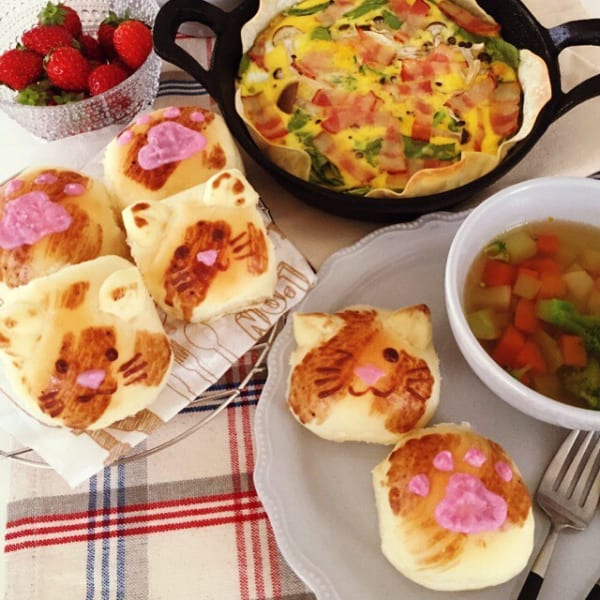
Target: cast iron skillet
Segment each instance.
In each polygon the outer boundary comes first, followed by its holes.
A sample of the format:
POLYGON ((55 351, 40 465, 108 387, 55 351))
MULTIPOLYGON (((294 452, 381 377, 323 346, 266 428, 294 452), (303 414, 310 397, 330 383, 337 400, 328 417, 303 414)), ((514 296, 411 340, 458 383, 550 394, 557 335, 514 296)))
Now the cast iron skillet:
POLYGON ((288 190, 307 203, 332 213, 358 219, 382 221, 400 221, 457 204, 491 184, 517 164, 531 149, 551 123, 580 103, 600 94, 600 74, 591 77, 566 93, 562 92, 558 56, 565 47, 581 45, 600 45, 600 18, 568 22, 549 29, 543 27, 519 0, 479 0, 480 6, 500 23, 504 38, 519 48, 528 48, 546 61, 551 79, 552 98, 541 112, 530 134, 513 147, 508 156, 491 172, 466 185, 445 192, 424 196, 398 199, 382 198, 367 198, 330 190, 295 177, 272 163, 253 141, 244 123, 235 110, 234 101, 236 75, 242 52, 240 29, 258 10, 258 0, 245 0, 229 13, 202 0, 170 0, 159 10, 154 27, 154 43, 156 52, 164 59, 179 66, 201 82, 217 103, 233 136, 249 155, 276 178, 288 190), (207 26, 217 35, 209 70, 205 69, 188 53, 174 42, 179 25, 186 22, 198 22, 207 26))

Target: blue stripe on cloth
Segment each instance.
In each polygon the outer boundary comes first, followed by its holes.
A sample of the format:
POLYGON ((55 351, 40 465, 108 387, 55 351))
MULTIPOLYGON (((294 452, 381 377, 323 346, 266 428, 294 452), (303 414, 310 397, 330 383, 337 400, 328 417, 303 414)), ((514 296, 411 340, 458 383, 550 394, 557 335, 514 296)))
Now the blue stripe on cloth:
POLYGON ((117 539, 117 589, 116 600, 126 600, 125 595, 125 540, 123 535, 124 525, 122 521, 123 514, 122 510, 126 503, 125 484, 125 464, 119 464, 117 468, 117 479, 118 483, 117 494, 118 518, 118 523, 117 528, 119 533, 117 539))
MULTIPOLYGON (((90 520, 88 527, 87 557, 86 572, 86 600, 93 600, 95 592, 94 567, 95 559, 95 543, 93 538, 94 526, 94 522, 90 520)), ((96 510, 97 492, 97 475, 90 476, 89 485, 88 510, 91 515, 96 510)))
MULTIPOLYGON (((101 571, 102 583, 101 594, 102 600, 109 600, 110 588, 110 574, 109 569, 110 547, 110 538, 107 536, 102 539, 102 562, 101 571)), ((102 528, 108 532, 109 521, 110 517, 111 491, 110 486, 111 472, 111 468, 104 468, 104 474, 103 497, 103 523, 102 528)))

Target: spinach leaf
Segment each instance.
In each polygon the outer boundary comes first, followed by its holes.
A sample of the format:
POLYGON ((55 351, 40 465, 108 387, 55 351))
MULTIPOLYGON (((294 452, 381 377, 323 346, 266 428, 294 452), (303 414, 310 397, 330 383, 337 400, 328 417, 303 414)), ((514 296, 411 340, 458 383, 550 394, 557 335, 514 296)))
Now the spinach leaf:
POLYGON ((331 35, 329 29, 326 27, 316 27, 311 33, 310 39, 314 39, 327 40, 331 40, 331 35))
POLYGON ((414 139, 408 136, 403 136, 404 140, 404 150, 405 154, 408 158, 421 159, 431 158, 441 160, 455 160, 458 156, 454 143, 444 144, 434 144, 414 139))
POLYGON ((363 154, 366 161, 372 166, 376 166, 375 159, 381 152, 382 142, 382 138, 377 138, 370 141, 365 144, 355 144, 355 150, 363 154))
POLYGON ((296 109, 288 122, 287 129, 289 132, 294 131, 300 129, 309 122, 310 118, 311 118, 309 114, 304 111, 300 109, 296 109))
POLYGON ((311 15, 324 10, 331 4, 331 0, 307 7, 303 8, 297 7, 291 8, 285 12, 286 15, 291 16, 306 16, 311 15))
POLYGON ((240 75, 244 74, 250 65, 250 59, 247 53, 244 53, 241 58, 238 73, 240 75))
POLYGON ((393 13, 385 9, 382 14, 384 22, 390 29, 395 30, 399 29, 402 25, 402 21, 393 13))
POLYGON ((306 132, 296 131, 295 134, 303 144, 305 151, 309 154, 311 161, 311 168, 309 177, 309 181, 314 183, 327 185, 333 187, 339 187, 344 185, 344 180, 337 166, 332 162, 315 147, 313 141, 314 135, 306 132))
POLYGON ((474 43, 484 43, 486 51, 493 60, 497 60, 508 64, 516 70, 519 65, 519 51, 516 47, 500 37, 492 36, 490 37, 482 36, 468 32, 458 26, 456 34, 466 41, 470 41, 474 43))
POLYGON ((355 19, 366 14, 371 11, 375 9, 388 4, 388 0, 365 0, 355 8, 343 14, 344 17, 351 19, 355 19))

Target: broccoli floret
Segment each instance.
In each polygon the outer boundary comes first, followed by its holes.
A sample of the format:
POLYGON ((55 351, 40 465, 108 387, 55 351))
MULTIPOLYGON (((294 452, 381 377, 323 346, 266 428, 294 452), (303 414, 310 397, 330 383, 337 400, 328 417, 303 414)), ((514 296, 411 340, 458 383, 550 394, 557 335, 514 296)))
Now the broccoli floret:
POLYGON ((536 311, 539 318, 548 323, 554 325, 567 332, 577 335, 581 337, 586 348, 590 352, 595 354, 600 357, 600 315, 584 315, 577 311, 573 303, 565 300, 555 299, 543 300, 538 302, 536 311))
POLYGON ((564 387, 572 394, 586 402, 590 408, 600 410, 600 362, 594 357, 590 357, 586 366, 582 368, 567 367, 563 367, 559 370, 558 374, 564 387))

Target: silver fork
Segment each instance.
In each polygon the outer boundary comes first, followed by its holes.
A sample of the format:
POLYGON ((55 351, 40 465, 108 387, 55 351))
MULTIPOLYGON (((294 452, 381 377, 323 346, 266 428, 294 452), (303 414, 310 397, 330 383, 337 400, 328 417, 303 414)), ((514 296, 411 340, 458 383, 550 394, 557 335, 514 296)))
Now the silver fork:
POLYGON ((600 499, 600 432, 585 432, 575 429, 567 437, 548 466, 538 486, 536 493, 536 500, 538 504, 550 518, 552 527, 538 554, 517 600, 535 600, 542 585, 560 531, 564 528, 569 527, 579 530, 585 529, 593 517, 600 499))

